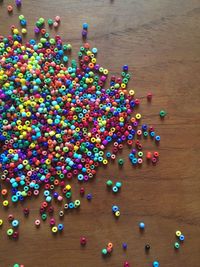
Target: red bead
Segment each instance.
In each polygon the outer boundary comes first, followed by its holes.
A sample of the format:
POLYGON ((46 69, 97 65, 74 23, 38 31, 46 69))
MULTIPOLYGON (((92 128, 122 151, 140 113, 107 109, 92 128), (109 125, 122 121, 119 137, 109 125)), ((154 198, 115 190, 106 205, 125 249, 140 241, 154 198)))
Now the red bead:
POLYGON ((80 243, 82 246, 86 245, 87 241, 85 237, 81 237, 80 239, 80 243))
POLYGON ((152 97, 152 93, 150 91, 147 95, 147 100, 150 101, 151 101, 152 97))

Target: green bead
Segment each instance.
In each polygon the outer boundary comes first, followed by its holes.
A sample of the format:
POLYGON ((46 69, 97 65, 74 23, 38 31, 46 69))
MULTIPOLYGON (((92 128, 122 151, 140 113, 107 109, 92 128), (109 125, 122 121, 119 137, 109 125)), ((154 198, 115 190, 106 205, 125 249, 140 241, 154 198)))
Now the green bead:
POLYGON ((113 185, 113 182, 110 180, 109 179, 106 183, 106 185, 110 187, 111 186, 113 185))
POLYGON ((175 249, 179 249, 180 248, 180 244, 177 242, 175 242, 174 247, 175 249))
POLYGON ((13 267, 20 267, 20 265, 16 263, 16 264, 13 265, 13 267))
POLYGON ((118 162, 119 165, 123 165, 124 164, 124 160, 123 159, 119 159, 118 162))
POLYGON ((44 212, 41 216, 42 220, 44 220, 44 222, 47 218, 47 214, 45 213, 44 212))
POLYGON ((52 19, 48 19, 48 25, 51 26, 53 25, 53 20, 52 19))
POLYGON ((107 254, 107 249, 105 248, 103 249, 102 250, 102 254, 105 255, 107 254))
POLYGON ((159 114, 161 118, 162 117, 165 117, 167 113, 163 110, 161 110, 159 114))
POLYGON ((11 228, 7 230, 7 235, 10 236, 12 235, 14 231, 13 232, 13 228, 12 230, 11 228))

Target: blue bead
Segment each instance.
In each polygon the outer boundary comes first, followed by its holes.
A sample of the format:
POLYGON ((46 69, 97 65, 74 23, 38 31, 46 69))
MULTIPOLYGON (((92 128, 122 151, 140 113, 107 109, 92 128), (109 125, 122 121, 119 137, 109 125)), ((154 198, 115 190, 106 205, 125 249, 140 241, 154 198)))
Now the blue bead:
POLYGON ((142 229, 146 228, 145 227, 145 226, 144 222, 140 222, 139 224, 139 228, 142 229))
POLYGON ((122 245, 123 249, 127 249, 127 243, 123 243, 122 245))
POLYGON ((180 241, 184 241, 185 238, 184 235, 180 235, 179 238, 180 241))
POLYGON ((112 205, 112 210, 114 213, 118 211, 119 211, 119 207, 115 205, 113 207, 112 205))
POLYGON ((153 267, 159 267, 160 265, 158 261, 154 261, 153 263, 153 267))

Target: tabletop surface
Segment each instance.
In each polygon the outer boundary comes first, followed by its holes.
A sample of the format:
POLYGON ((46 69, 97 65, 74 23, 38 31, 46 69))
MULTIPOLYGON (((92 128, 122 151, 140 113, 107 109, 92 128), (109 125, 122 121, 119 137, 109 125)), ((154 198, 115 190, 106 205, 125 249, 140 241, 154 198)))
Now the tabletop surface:
MULTIPOLYGON (((74 212, 66 214, 63 219, 65 230, 61 235, 52 235, 47 221, 37 230, 34 225, 34 220, 39 217, 38 207, 42 197, 29 200, 15 207, 11 206, 7 211, 0 207, 0 217, 6 220, 0 232, 0 267, 11 267, 15 263, 23 264, 27 267, 83 267, 102 266, 117 267, 123 266, 124 261, 129 261, 131 267, 143 267, 152 266, 153 260, 158 260, 161 267, 199 267, 200 257, 200 213, 199 209, 200 199, 199 194, 200 184, 198 156, 200 151, 199 126, 200 74, 200 4, 199 0, 127 0, 123 1, 115 0, 104 0, 100 1, 90 0, 81 1, 77 0, 24 0, 21 9, 17 11, 13 0, 0 1, 0 35, 8 35, 12 23, 19 27, 18 15, 23 14, 28 22, 28 33, 26 40, 34 37, 33 30, 35 22, 39 17, 53 18, 57 15, 61 15, 61 24, 57 31, 51 30, 51 35, 60 34, 64 40, 71 43, 73 47, 72 58, 76 57, 78 50, 82 43, 81 35, 82 23, 86 21, 89 25, 88 40, 91 45, 98 48, 98 62, 109 70, 110 74, 120 74, 122 65, 128 64, 132 77, 128 87, 135 90, 136 97, 142 100, 139 109, 142 115, 142 123, 154 125, 161 138, 160 146, 156 147, 149 141, 144 142, 144 151, 156 149, 160 152, 160 162, 155 166, 145 163, 139 168, 134 168, 130 163, 128 157, 130 150, 126 146, 118 157, 125 160, 124 166, 119 168, 117 161, 106 168, 100 167, 96 176, 92 181, 84 185, 86 192, 93 195, 92 202, 82 198, 81 208, 74 212), (11 213, 20 220, 20 236, 18 241, 9 240, 5 232, 8 227, 7 216, 11 213), (120 193, 115 195, 107 191, 105 184, 108 179, 123 181, 123 185, 120 193), (176 252, 173 247, 175 240, 175 230, 180 230, 184 233, 186 240, 176 252), (112 255, 104 258, 101 254, 101 250, 109 241, 115 245, 112 255), (120 205, 121 215, 117 221, 112 215, 111 208, 113 204, 120 205), (23 206, 29 206, 31 215, 25 219, 22 210, 23 206), (146 226, 145 230, 142 234, 138 228, 139 221, 144 221, 146 226), (84 235, 87 239, 87 245, 81 248, 79 238, 84 235), (164 120, 160 120, 159 113, 161 109, 167 110, 167 115, 164 120), (13 4, 14 10, 12 15, 7 14, 7 4, 13 4), (153 94, 153 98, 150 104, 146 99, 146 95, 150 90, 153 94), (147 242, 151 245, 150 251, 146 255, 144 247, 147 242), (125 252, 122 248, 123 241, 129 246, 125 252)), ((71 184, 75 191, 75 196, 79 198, 80 184, 74 179, 71 184)))

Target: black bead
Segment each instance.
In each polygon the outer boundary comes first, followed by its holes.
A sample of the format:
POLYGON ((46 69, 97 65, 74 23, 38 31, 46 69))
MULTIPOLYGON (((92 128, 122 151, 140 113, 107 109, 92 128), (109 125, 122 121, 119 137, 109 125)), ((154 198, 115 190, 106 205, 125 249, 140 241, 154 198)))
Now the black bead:
POLYGON ((145 245, 145 250, 149 250, 150 249, 150 245, 148 244, 145 245))

